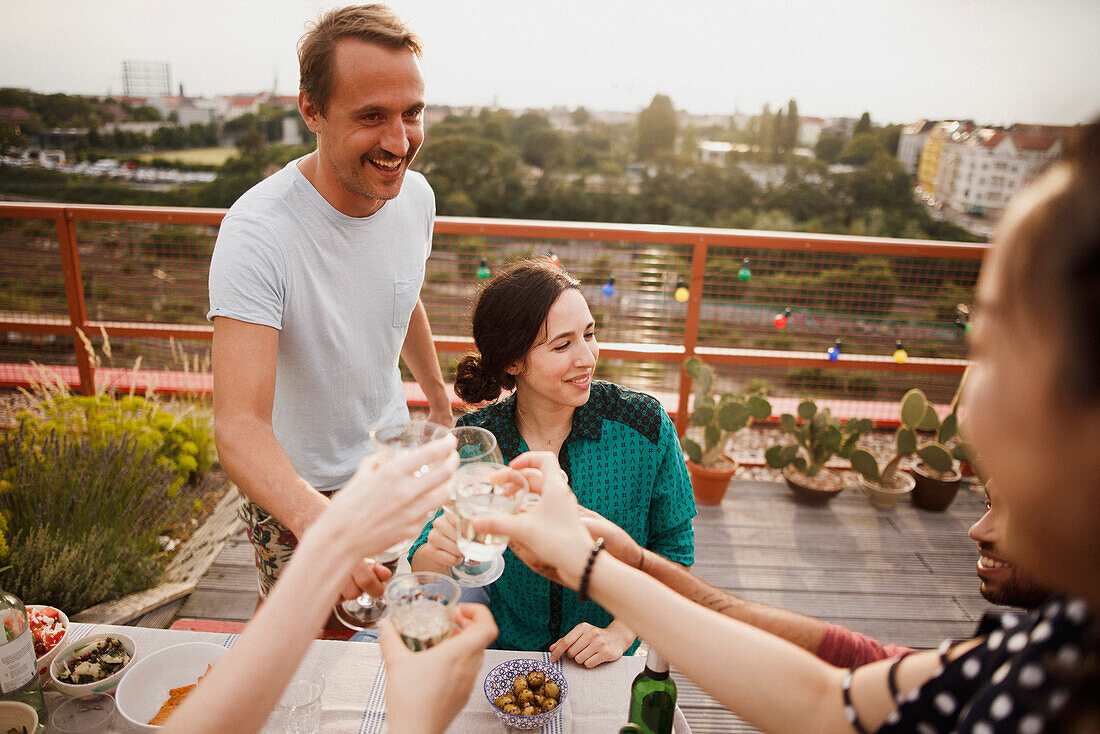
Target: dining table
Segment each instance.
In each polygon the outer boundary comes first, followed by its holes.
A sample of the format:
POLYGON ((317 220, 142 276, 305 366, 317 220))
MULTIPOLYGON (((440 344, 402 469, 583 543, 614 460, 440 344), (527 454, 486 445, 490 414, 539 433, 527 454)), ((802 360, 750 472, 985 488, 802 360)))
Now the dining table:
MULTIPOLYGON (((387 732, 385 698, 387 678, 383 660, 378 643, 318 639, 312 642, 299 670, 321 670, 325 679, 322 706, 321 732, 360 734, 382 734, 387 732)), ((568 682, 568 695, 559 708, 561 713, 540 729, 547 734, 615 734, 627 722, 631 683, 644 666, 645 656, 635 654, 589 669, 568 659, 555 662, 568 682)), ((496 665, 512 659, 525 658, 549 662, 549 652, 506 651, 489 649, 485 653, 481 669, 465 706, 446 731, 452 734, 490 734, 516 731, 501 723, 483 692, 484 676, 496 665)), ((160 649, 185 642, 202 641, 232 647, 238 634, 81 623, 70 623, 70 639, 75 641, 89 635, 114 632, 129 635, 136 643, 135 662, 160 649)), ((48 709, 52 711, 66 699, 48 684, 44 689, 48 709)), ((268 720, 262 730, 265 734, 283 734, 283 726, 276 712, 268 720)), ((673 729, 674 734, 690 734, 690 729, 681 711, 676 708, 673 729)), ((117 710, 110 731, 125 734, 133 730, 117 710)), ((51 725, 46 734, 56 730, 51 725)))

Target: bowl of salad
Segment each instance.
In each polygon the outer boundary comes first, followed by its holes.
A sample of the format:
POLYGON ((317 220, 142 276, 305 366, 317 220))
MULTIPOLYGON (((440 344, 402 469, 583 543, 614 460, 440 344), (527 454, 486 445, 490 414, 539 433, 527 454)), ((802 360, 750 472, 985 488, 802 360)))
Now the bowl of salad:
POLYGON ((136 653, 136 645, 133 639, 123 634, 113 632, 97 634, 80 639, 61 648, 49 666, 50 679, 57 690, 70 697, 78 697, 93 693, 107 693, 113 691, 128 668, 136 653))
POLYGON ((43 605, 27 605, 26 607, 35 650, 39 675, 44 678, 48 678, 48 666, 61 648, 69 642, 69 621, 65 613, 55 607, 43 605))

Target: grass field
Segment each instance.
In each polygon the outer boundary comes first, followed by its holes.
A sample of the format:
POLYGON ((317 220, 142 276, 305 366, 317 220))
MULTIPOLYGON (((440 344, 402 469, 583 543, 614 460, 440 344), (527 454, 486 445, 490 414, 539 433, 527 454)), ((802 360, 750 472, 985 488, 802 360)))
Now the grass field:
POLYGON ((158 151, 141 155, 140 160, 147 162, 156 158, 188 164, 195 164, 220 166, 229 158, 238 154, 237 147, 222 147, 196 148, 170 151, 158 151))

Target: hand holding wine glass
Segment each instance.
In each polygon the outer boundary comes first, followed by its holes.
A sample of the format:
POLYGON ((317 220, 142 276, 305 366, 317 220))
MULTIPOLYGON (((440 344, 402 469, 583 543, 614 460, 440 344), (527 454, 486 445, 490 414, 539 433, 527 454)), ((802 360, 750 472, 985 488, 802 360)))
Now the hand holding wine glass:
MULTIPOLYGON (((451 451, 445 462, 452 472, 458 458, 453 449, 455 442, 446 428, 423 420, 416 420, 405 423, 383 426, 370 433, 375 452, 373 460, 384 477, 391 466, 417 479, 436 476, 439 467, 429 463, 416 464, 417 458, 421 456, 422 447, 444 439, 451 451)), ((430 506, 425 506, 419 515, 401 516, 406 522, 401 523, 402 534, 386 533, 391 540, 390 545, 377 548, 373 554, 373 560, 384 565, 393 572, 402 553, 407 548, 423 521, 446 497, 445 485, 442 496, 433 497, 437 502, 430 506)), ((350 629, 361 630, 374 626, 385 613, 384 601, 365 592, 355 599, 343 601, 336 606, 334 612, 337 619, 350 629)), ((401 492, 393 492, 393 486, 384 481, 378 483, 375 494, 380 496, 384 494, 401 509, 410 509, 407 501, 402 501, 401 492)), ((384 521, 385 508, 379 507, 380 519, 384 521)))
POLYGON ((591 538, 581 519, 581 509, 574 495, 566 483, 555 455, 549 452, 529 452, 516 457, 509 466, 521 472, 529 482, 533 493, 539 495, 539 503, 526 506, 523 512, 514 515, 479 518, 472 524, 476 532, 506 535, 514 551, 545 565, 547 574, 553 573, 563 585, 576 589, 592 544, 591 538))
POLYGON ((459 468, 454 481, 454 511, 457 518, 457 547, 468 563, 488 563, 500 558, 508 543, 508 538, 505 534, 480 532, 474 528, 474 522, 477 518, 508 516, 517 513, 524 507, 528 493, 528 482, 522 473, 501 464, 485 462, 465 465, 459 468))

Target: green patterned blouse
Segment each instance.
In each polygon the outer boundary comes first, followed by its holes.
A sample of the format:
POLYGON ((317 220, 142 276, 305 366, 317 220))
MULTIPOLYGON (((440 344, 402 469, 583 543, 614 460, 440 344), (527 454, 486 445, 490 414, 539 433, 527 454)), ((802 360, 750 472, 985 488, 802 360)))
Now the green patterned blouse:
MULTIPOLYGON (((694 563, 694 534, 692 523, 696 510, 682 451, 672 422, 656 398, 609 383, 594 380, 589 401, 575 412, 571 431, 558 457, 580 504, 595 511, 623 528, 641 545, 687 567, 694 563)), ((489 587, 491 609, 500 631, 497 643, 502 649, 543 651, 582 622, 605 628, 613 618, 593 601, 579 604, 575 593, 532 573, 509 549, 505 553, 506 567, 502 577, 489 587)), ((515 423, 515 395, 461 417, 457 424, 482 426, 496 435, 506 463, 529 449, 515 423)), ((425 542, 430 525, 425 527, 409 554, 409 558, 425 542)), ((633 653, 637 642, 626 652, 633 653)))

